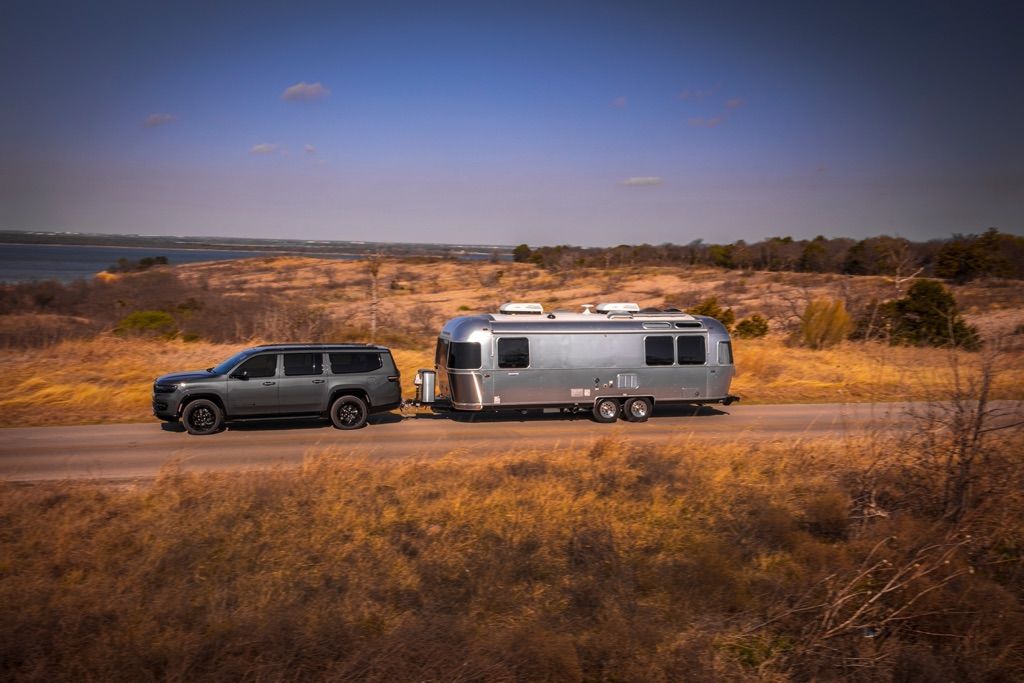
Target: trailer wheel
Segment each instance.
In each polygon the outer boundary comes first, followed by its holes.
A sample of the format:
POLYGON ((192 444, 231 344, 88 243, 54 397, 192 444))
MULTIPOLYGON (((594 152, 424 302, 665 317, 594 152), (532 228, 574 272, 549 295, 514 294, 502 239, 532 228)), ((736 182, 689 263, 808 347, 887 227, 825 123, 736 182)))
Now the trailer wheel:
POLYGON ((652 404, 647 398, 639 397, 630 399, 624 404, 623 413, 627 421, 636 422, 644 422, 648 420, 652 411, 652 404))
POLYGON ((594 420, 599 423, 612 423, 617 420, 620 410, 619 402, 615 399, 611 398, 601 398, 594 402, 593 413, 594 420))

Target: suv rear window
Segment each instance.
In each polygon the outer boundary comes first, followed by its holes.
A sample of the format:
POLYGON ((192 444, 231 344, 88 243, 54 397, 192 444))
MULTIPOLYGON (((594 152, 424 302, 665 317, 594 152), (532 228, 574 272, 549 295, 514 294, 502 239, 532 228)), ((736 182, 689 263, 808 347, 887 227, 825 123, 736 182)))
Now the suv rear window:
POLYGON ((329 354, 332 374, 346 374, 370 372, 382 367, 380 352, 346 352, 329 354))
POLYGON ((316 375, 322 374, 322 353, 286 353, 284 356, 284 372, 285 376, 293 376, 316 375))

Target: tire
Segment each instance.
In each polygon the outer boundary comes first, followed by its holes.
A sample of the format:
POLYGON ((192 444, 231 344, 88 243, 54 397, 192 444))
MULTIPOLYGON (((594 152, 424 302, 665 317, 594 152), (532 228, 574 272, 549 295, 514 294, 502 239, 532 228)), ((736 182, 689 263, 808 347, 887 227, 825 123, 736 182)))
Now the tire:
POLYGON ((196 399, 185 406, 182 415, 182 421, 189 434, 196 435, 208 435, 221 431, 224 425, 223 411, 216 403, 207 399, 196 399))
POLYGON ((619 413, 619 403, 616 399, 610 398, 600 398, 595 401, 593 408, 593 417, 596 422, 601 423, 614 423, 618 419, 619 413))
POLYGON ((351 430, 361 428, 366 425, 368 417, 368 409, 366 403, 359 396, 347 395, 339 396, 330 406, 330 418, 335 428, 343 430, 351 430))
POLYGON ((628 399, 623 408, 623 414, 626 420, 632 422, 644 422, 648 420, 652 411, 652 404, 650 400, 642 397, 628 399))

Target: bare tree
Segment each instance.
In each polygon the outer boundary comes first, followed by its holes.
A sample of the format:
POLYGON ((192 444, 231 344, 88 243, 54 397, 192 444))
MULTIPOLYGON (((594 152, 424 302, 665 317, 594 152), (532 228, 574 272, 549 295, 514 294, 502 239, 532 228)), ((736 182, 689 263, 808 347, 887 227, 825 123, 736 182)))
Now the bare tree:
POLYGON ((382 263, 382 255, 380 251, 367 255, 367 270, 370 276, 371 281, 370 294, 370 343, 375 343, 378 323, 379 291, 379 275, 382 263))

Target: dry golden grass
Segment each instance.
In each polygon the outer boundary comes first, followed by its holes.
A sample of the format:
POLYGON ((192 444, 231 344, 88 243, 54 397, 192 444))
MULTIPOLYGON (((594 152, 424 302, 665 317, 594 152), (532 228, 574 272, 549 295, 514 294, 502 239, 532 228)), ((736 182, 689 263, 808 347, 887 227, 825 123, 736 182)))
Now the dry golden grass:
MULTIPOLYGON (((941 399, 952 384, 954 366, 962 373, 975 373, 984 358, 980 354, 929 348, 895 347, 882 344, 847 342, 829 349, 819 350, 788 346, 776 337, 756 340, 734 340, 738 374, 732 385, 732 392, 743 397, 743 401, 759 403, 828 402, 873 402, 941 399)), ((1024 352, 1005 353, 993 387, 993 398, 1024 399, 1024 352)))
MULTIPOLYGON (((871 441, 786 441, 756 446, 689 441, 644 448, 604 440, 585 452, 536 452, 478 459, 451 456, 434 462, 370 463, 340 451, 312 452, 302 468, 235 475, 182 474, 169 467, 152 486, 116 489, 76 483, 4 488, 0 505, 0 677, 7 680, 344 681, 594 681, 1019 680, 1024 673, 1024 616, 1020 605, 1024 508, 1018 467, 957 528, 928 516, 919 478, 904 468, 915 454, 880 436, 871 441), (878 585, 915 561, 934 572, 913 575, 899 591, 834 603, 842 588, 878 585), (864 604, 870 616, 832 633, 826 628, 864 604), (945 565, 923 549, 932 542, 950 550, 945 565), (887 624, 877 639, 864 638, 870 624, 887 624), (973 533, 971 542, 955 541, 957 530, 973 533), (863 568, 876 560, 884 563, 857 579, 863 568)), ((985 451, 990 466, 1020 452, 1020 438, 985 451)))
MULTIPOLYGON (((780 320, 799 314, 806 303, 816 298, 852 298, 863 302, 893 298, 898 292, 889 278, 800 273, 761 272, 741 273, 714 268, 681 266, 587 269, 555 274, 528 264, 442 261, 436 262, 385 260, 380 271, 380 308, 382 319, 403 328, 420 323, 428 337, 445 320, 466 311, 492 311, 505 301, 539 301, 549 308, 579 309, 581 304, 603 301, 634 301, 645 307, 690 307, 713 295, 740 317, 758 313, 768 316, 777 328, 780 320)), ((336 319, 364 327, 368 320, 368 272, 364 261, 338 261, 301 257, 266 258, 182 265, 175 269, 187 279, 238 292, 266 289, 307 301, 320 301, 336 319)), ((963 304, 968 321, 979 326, 984 336, 1009 331, 1024 321, 1024 290, 1013 283, 979 282, 950 288, 963 304)))
MULTIPOLYGON (((444 320, 473 311, 492 311, 505 300, 541 300, 547 307, 578 310, 579 304, 605 300, 632 300, 644 306, 689 306, 714 295, 742 316, 760 312, 770 316, 775 330, 801 301, 853 292, 859 300, 891 295, 892 283, 880 278, 788 273, 739 273, 707 268, 638 268, 553 274, 528 264, 447 262, 385 261, 380 271, 380 326, 377 341, 393 347, 407 398, 413 393, 411 378, 417 369, 432 367, 434 339, 444 320)), ((0 427, 148 420, 151 382, 158 374, 210 366, 257 340, 229 344, 166 342, 122 339, 105 335, 26 351, 6 351, 0 359, 0 427)), ((950 362, 946 351, 853 343, 822 351, 788 347, 777 332, 765 340, 734 341, 739 374, 732 389, 748 403, 870 401, 930 398, 948 384, 950 362)), ((235 261, 184 265, 174 269, 184 278, 233 294, 271 290, 288 300, 321 306, 336 324, 323 333, 332 341, 368 341, 369 279, 365 263, 294 257, 268 257, 235 261)), ((996 283, 977 283, 955 289, 966 304, 968 318, 993 334, 1024 324, 1024 289, 996 283)), ((1017 348, 1006 354, 995 395, 1002 398, 1024 398, 1024 348, 1017 334, 1017 348)), ((53 334, 37 320, 47 316, 3 316, 0 325, 31 325, 40 335, 53 334)), ((977 355, 959 354, 962 368, 978 364, 977 355)), ((311 341, 305 338, 262 341, 311 341)))
MULTIPOLYGON (((134 422, 151 418, 152 381, 159 375, 171 372, 206 368, 216 364, 248 345, 219 344, 134 340, 108 335, 85 341, 66 342, 54 346, 3 354, 0 361, 0 427, 79 424, 107 422, 134 422)), ((403 377, 403 386, 409 396, 413 390, 412 378, 416 370, 432 359, 432 354, 417 351, 395 350, 394 357, 403 377)))
MULTIPOLYGON (((65 342, 55 346, 3 354, 0 363, 0 427, 146 421, 151 418, 151 383, 159 374, 210 367, 253 342, 239 345, 136 340, 104 335, 91 340, 65 342)), ((842 402, 921 400, 938 397, 950 383, 950 359, 948 351, 850 343, 823 352, 789 347, 777 338, 735 341, 738 374, 731 389, 747 403, 842 402)), ((421 349, 392 349, 407 399, 414 393, 412 379, 419 368, 433 368, 433 352, 428 338, 421 349)), ((1014 353, 998 375, 993 393, 995 398, 1024 399, 1024 362, 1014 353)), ((980 361, 978 354, 957 354, 961 370, 968 371, 980 361)))

